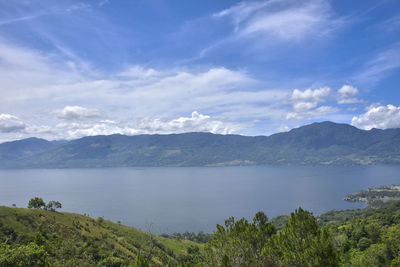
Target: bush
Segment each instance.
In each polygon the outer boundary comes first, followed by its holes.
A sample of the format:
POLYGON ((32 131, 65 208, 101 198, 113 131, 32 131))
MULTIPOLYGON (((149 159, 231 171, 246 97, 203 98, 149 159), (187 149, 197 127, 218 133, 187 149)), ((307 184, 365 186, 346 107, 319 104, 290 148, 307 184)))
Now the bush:
POLYGON ((26 245, 21 245, 13 248, 9 245, 5 244, 0 244, 0 266, 46 266, 48 259, 48 255, 45 250, 43 246, 39 246, 34 243, 30 243, 26 245))

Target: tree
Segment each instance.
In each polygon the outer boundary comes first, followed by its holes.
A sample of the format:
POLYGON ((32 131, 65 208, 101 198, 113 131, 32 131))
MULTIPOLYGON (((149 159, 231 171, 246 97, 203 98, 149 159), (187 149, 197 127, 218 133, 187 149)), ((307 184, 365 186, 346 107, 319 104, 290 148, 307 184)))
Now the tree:
POLYGON ((271 236, 276 233, 276 229, 268 220, 267 216, 263 212, 259 212, 254 216, 252 224, 243 218, 237 221, 232 217, 225 221, 225 227, 217 224, 217 230, 212 237, 212 240, 205 246, 205 260, 207 265, 216 266, 254 266, 261 265, 265 262, 261 256, 262 248, 271 236))
POLYGON ((46 207, 46 203, 44 202, 42 198, 36 197, 31 199, 30 200, 28 204, 28 208, 41 209, 46 207))
POLYGON ((284 229, 269 239, 263 250, 263 255, 266 259, 266 261, 279 266, 338 266, 339 258, 337 253, 333 245, 332 239, 327 229, 321 229, 318 224, 314 216, 309 212, 300 208, 291 214, 289 221, 284 227, 284 229))
POLYGON ((46 205, 45 209, 48 210, 52 211, 56 211, 56 209, 60 209, 62 208, 62 204, 58 201, 51 201, 46 205))

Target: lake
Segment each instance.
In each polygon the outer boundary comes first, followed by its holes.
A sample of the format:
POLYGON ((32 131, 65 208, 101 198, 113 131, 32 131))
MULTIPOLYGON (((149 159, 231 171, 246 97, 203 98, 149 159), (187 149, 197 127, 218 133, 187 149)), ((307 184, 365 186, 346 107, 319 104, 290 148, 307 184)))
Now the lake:
POLYGON ((345 195, 373 186, 396 184, 400 184, 400 166, 386 165, 377 166, 259 166, 237 167, 200 167, 130 168, 84 169, 43 169, 21 170, 0 170, 0 205, 10 206, 14 203, 19 207, 26 207, 30 198, 37 196, 42 197, 45 201, 54 200, 60 201, 63 206, 62 211, 85 213, 95 218, 100 216, 113 221, 119 220, 125 224, 158 234, 189 231, 197 232, 201 230, 208 232, 214 231, 216 223, 223 224, 224 220, 231 216, 238 218, 244 217, 250 219, 258 211, 263 211, 271 218, 278 215, 290 213, 299 206, 312 212, 316 215, 334 209, 362 208, 363 203, 353 203, 342 201, 345 195))

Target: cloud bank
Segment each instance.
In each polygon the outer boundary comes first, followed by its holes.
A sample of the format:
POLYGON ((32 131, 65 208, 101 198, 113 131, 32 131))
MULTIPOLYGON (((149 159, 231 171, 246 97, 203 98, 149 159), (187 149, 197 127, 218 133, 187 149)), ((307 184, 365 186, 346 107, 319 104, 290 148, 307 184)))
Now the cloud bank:
POLYGON ((173 119, 159 118, 143 118, 132 121, 117 121, 99 118, 98 120, 72 120, 68 118, 65 122, 59 123, 52 127, 44 125, 38 126, 31 125, 25 130, 30 134, 41 134, 45 136, 49 139, 74 139, 86 136, 120 134, 128 135, 145 134, 165 134, 191 132, 209 132, 217 134, 230 134, 240 130, 240 124, 229 122, 193 111, 190 117, 181 117, 173 119))
POLYGON ((388 128, 400 128, 400 106, 397 107, 393 105, 388 105, 384 106, 372 106, 368 108, 366 113, 353 117, 351 123, 352 125, 362 129, 369 130, 373 128, 387 129, 388 128))
POLYGON ((0 131, 1 133, 5 133, 22 132, 25 128, 26 126, 24 122, 17 117, 9 114, 0 114, 0 131))

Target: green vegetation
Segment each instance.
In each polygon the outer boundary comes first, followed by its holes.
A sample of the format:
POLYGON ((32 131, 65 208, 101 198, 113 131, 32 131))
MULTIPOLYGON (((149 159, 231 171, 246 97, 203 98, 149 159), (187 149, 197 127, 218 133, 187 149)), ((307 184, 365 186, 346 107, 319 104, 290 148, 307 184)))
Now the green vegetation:
POLYGON ((267 231, 261 231, 256 227, 257 223, 250 223, 243 219, 236 221, 232 218, 227 220, 224 227, 218 225, 211 242, 207 243, 199 262, 209 266, 400 266, 400 202, 377 209, 373 209, 338 211, 332 211, 317 218, 310 213, 300 208, 291 214, 288 221, 280 231, 274 232, 272 221, 267 221, 265 215, 262 225, 267 231))
POLYGON ((30 200, 28 204, 28 208, 40 209, 44 209, 46 207, 46 203, 44 202, 42 198, 37 197, 30 199, 30 200))
POLYGON ((217 230, 214 234, 211 241, 206 244, 205 250, 204 261, 206 265, 213 266, 255 266, 264 262, 263 255, 260 253, 269 238, 276 233, 276 229, 268 220, 267 216, 263 212, 259 212, 254 216, 252 224, 243 218, 237 221, 232 217, 225 221, 225 227, 217 224, 217 230))
POLYGON ((331 235, 326 228, 320 228, 316 220, 312 214, 300 208, 293 213, 292 213, 288 222, 278 234, 271 237, 265 245, 261 253, 265 258, 264 262, 271 263, 280 266, 337 266, 339 263, 339 259, 338 254, 333 244, 331 235))
POLYGON ((225 223, 225 227, 217 225, 217 231, 213 236, 212 241, 206 244, 203 261, 208 266, 335 266, 339 265, 340 260, 338 252, 334 245, 333 240, 327 228, 321 228, 312 214, 299 208, 292 214, 282 230, 277 232, 275 227, 268 219, 264 213, 258 212, 251 223, 244 219, 235 222, 234 218, 228 219, 225 223))
POLYGON ((52 211, 56 211, 56 209, 58 209, 62 208, 62 204, 60 202, 56 201, 51 201, 46 205, 42 198, 36 197, 35 197, 31 199, 30 200, 28 204, 28 208, 38 209, 42 209, 52 211))
POLYGON ((41 198, 32 198, 29 205, 36 208, 28 209, 0 207, 0 266, 400 266, 400 202, 377 209, 331 211, 316 218, 309 212, 299 208, 288 216, 280 216, 270 221, 263 212, 258 212, 250 222, 245 219, 236 220, 232 217, 226 220, 224 226, 218 225, 214 234, 197 233, 189 233, 158 236, 100 218, 94 219, 83 215, 45 210, 47 206, 41 198), (273 223, 280 225, 278 229, 273 223))
POLYGON ((198 232, 200 233, 188 232, 181 233, 165 234, 161 234, 162 237, 174 239, 183 240, 187 240, 199 243, 206 243, 212 240, 212 234, 208 233, 204 233, 203 231, 198 232))
POLYGON ((152 265, 175 265, 180 261, 188 256, 188 251, 199 250, 203 246, 186 240, 168 239, 105 220, 101 218, 95 219, 78 214, 57 212, 41 209, 28 209, 4 207, 0 207, 0 266, 123 266, 127 265, 144 266, 148 263, 152 265))
POLYGON ((341 256, 341 263, 345 266, 400 266, 400 202, 375 210, 369 209, 363 214, 347 220, 343 222, 336 222, 328 223, 327 227, 334 237, 334 243, 341 256))
POLYGON ((374 208, 378 208, 388 204, 393 203, 400 201, 400 185, 393 185, 389 186, 382 186, 369 188, 368 190, 363 190, 357 193, 350 194, 344 198, 347 201, 361 201, 367 203, 367 207, 374 208))

